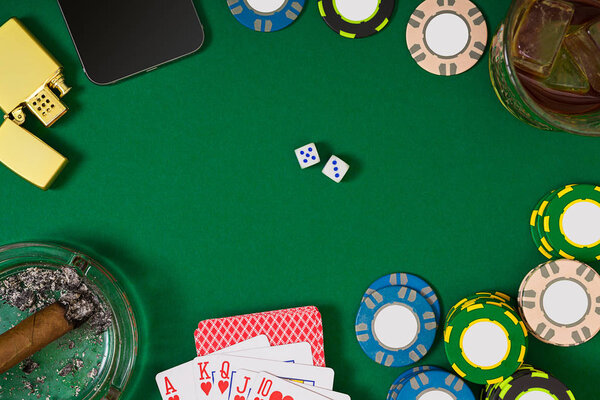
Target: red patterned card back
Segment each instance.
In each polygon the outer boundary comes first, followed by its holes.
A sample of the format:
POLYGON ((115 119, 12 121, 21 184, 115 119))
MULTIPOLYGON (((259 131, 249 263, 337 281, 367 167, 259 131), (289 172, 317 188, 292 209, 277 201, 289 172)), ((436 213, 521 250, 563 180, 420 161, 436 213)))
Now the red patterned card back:
POLYGON ((221 318, 205 320, 200 322, 194 336, 198 356, 203 356, 264 333, 269 339, 270 344, 274 346, 302 342, 308 342, 311 346, 315 366, 325 366, 322 322, 320 313, 316 307, 311 306, 221 318))

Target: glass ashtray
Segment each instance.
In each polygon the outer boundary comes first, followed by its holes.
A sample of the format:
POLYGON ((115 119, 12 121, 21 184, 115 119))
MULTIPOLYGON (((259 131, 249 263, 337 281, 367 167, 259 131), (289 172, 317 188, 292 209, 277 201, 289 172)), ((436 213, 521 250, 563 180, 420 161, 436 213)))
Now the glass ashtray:
MULTIPOLYGON (((30 373, 21 363, 0 376, 0 399, 40 399, 53 400, 74 399, 81 400, 118 399, 128 382, 135 364, 138 347, 138 335, 135 318, 130 303, 125 294, 111 274, 100 264, 86 255, 74 250, 54 244, 34 243, 18 243, 0 247, 0 281, 31 267, 47 269, 57 269, 62 266, 68 266, 73 268, 90 283, 90 287, 104 304, 105 308, 112 314, 112 324, 105 332, 98 334, 85 324, 71 331, 32 356, 30 360, 39 365, 30 373)), ((3 302, 0 306, 0 333, 5 332, 30 315, 28 311, 22 311, 3 302)))

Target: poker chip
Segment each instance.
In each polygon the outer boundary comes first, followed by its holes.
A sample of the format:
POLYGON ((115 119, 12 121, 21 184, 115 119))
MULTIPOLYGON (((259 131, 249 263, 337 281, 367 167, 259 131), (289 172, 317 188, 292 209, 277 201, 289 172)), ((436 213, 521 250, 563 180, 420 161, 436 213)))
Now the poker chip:
POLYGON ((261 32, 272 32, 280 30, 288 26, 294 22, 303 9, 306 0, 226 0, 231 12, 240 23, 250 29, 261 32))
POLYGON ((318 5, 321 16, 330 28, 341 36, 347 38, 364 38, 375 34, 379 32, 388 24, 394 9, 395 4, 395 0, 319 0, 318 5))
POLYGON ((398 376, 390 388, 386 400, 397 400, 399 391, 408 380, 412 376, 417 373, 428 370, 432 369, 436 369, 439 367, 429 366, 418 366, 420 367, 415 367, 411 369, 408 369, 398 376))
POLYGON ((441 307, 436 293, 426 281, 416 275, 405 273, 394 273, 382 277, 378 279, 369 286, 363 297, 363 301, 373 292, 388 286, 404 286, 417 291, 417 292, 423 296, 432 307, 436 317, 436 321, 439 323, 441 315, 441 307))
POLYGON ((570 184, 557 189, 542 198, 532 213, 530 219, 530 225, 532 237, 539 251, 548 259, 557 258, 575 259, 587 262, 600 260, 600 186, 586 184, 570 184))
POLYGON ((414 372, 410 375, 404 378, 404 383, 397 392, 397 400, 432 399, 474 400, 475 396, 465 382, 459 377, 442 369, 436 367, 431 369, 414 372))
POLYGON ((370 293, 361 303, 357 314, 355 328, 357 340, 365 353, 373 360, 380 364, 391 367, 397 367, 409 365, 418 361, 426 355, 433 343, 438 325, 432 307, 423 296, 415 290, 402 286, 389 286, 370 293))
POLYGON ((499 301, 504 303, 504 306, 509 308, 514 311, 515 309, 509 304, 511 300, 509 296, 503 293, 499 292, 489 292, 481 291, 483 292, 478 292, 468 297, 462 299, 453 306, 452 306, 447 315, 445 322, 447 323, 452 317, 457 310, 460 310, 477 303, 483 303, 488 300, 494 300, 499 301))
POLYGON ((480 400, 520 400, 529 399, 552 400, 575 400, 573 393, 565 384, 546 372, 540 370, 530 366, 523 366, 512 375, 503 381, 487 386, 483 389, 480 400))
POLYGON ((407 45, 411 55, 418 65, 430 73, 438 75, 454 75, 462 73, 473 67, 482 56, 486 48, 488 31, 485 19, 480 10, 469 0, 425 0, 415 9, 408 22, 406 34, 407 45))
POLYGON ((552 249, 547 241, 548 240, 542 240, 542 236, 540 233, 539 227, 541 226, 541 218, 548 204, 548 200, 554 196, 556 190, 553 191, 541 198, 535 207, 531 214, 530 219, 530 232, 533 240, 539 252, 549 259, 553 258, 552 249))
POLYGON ((521 313, 527 327, 536 338, 547 343, 559 346, 574 346, 587 342, 600 331, 600 275, 588 265, 579 261, 566 259, 558 259, 541 264, 529 272, 520 285, 518 301, 521 313))
POLYGON ((522 365, 528 346, 528 332, 518 313, 510 303, 510 297, 502 293, 496 292, 481 292, 463 299, 452 307, 445 322, 444 331, 444 338, 446 355, 454 371, 462 378, 475 383, 488 384, 499 382, 512 374, 522 365))

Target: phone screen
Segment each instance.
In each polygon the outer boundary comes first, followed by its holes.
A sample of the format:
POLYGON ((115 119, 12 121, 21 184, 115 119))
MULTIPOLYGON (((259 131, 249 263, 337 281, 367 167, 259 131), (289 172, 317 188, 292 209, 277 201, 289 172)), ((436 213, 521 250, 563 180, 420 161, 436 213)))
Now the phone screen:
POLYGON ((119 80, 150 69, 194 52, 200 48, 204 40, 203 28, 192 0, 57 0, 60 7, 86 74, 92 82, 102 85, 113 83, 119 80))

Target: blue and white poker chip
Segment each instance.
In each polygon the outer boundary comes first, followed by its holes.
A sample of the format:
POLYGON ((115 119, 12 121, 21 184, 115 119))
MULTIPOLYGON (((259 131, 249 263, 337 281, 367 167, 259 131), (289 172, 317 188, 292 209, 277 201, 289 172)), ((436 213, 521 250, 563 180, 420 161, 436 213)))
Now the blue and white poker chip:
POLYGON ((455 375, 439 368, 438 368, 413 373, 410 377, 404 379, 404 383, 397 393, 396 400, 433 399, 439 398, 457 400, 475 400, 475 396, 471 390, 462 379, 455 375))
POLYGON ((355 329, 358 342, 365 353, 372 359, 380 364, 391 367, 399 367, 413 364, 425 356, 431 347, 435 338, 438 324, 432 307, 425 298, 416 291, 404 286, 388 286, 371 293, 362 301, 357 314, 355 329))
POLYGON ((418 276, 406 273, 394 273, 381 277, 371 284, 363 296, 363 300, 373 292, 388 286, 405 286, 419 292, 428 302, 431 305, 436 316, 436 320, 440 323, 441 311, 441 307, 437 295, 430 285, 423 279, 418 276))
POLYGON ((280 30, 292 24, 297 18, 301 12, 305 4, 305 0, 226 0, 231 12, 240 23, 250 29, 260 32, 272 32, 280 30))
POLYGON ((399 391, 401 390, 404 384, 409 381, 411 377, 418 373, 434 369, 441 369, 435 366, 420 366, 408 369, 398 376, 390 388, 387 396, 386 400, 397 400, 399 391))

